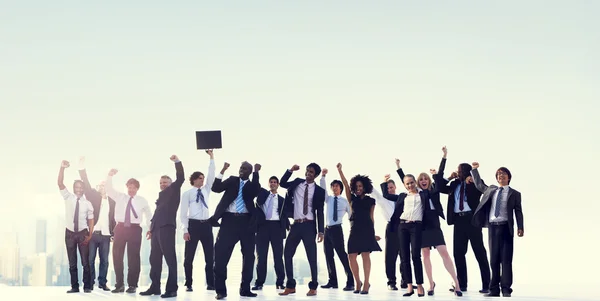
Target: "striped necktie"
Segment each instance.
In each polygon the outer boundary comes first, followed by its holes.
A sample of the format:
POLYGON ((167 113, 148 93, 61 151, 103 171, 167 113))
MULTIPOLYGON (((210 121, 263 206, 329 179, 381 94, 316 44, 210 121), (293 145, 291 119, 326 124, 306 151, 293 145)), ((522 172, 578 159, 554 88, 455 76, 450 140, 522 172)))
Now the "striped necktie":
POLYGON ((237 213, 242 213, 244 209, 245 204, 242 196, 243 187, 245 183, 246 182, 242 181, 241 180, 239 188, 238 195, 235 201, 235 206, 237 213))

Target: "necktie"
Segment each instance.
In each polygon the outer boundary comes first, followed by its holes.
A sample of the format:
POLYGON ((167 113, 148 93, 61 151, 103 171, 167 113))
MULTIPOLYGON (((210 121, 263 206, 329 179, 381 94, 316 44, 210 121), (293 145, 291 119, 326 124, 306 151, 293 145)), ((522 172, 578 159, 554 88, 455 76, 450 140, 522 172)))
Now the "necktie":
POLYGON ((237 213, 242 213, 244 209, 245 204, 243 199, 242 194, 243 187, 245 182, 243 181, 240 182, 240 183, 238 195, 235 201, 235 206, 237 213))
POLYGON ((464 205, 465 187, 465 183, 463 182, 461 182, 459 204, 459 210, 462 211, 464 210, 464 205))
POLYGON ((503 192, 503 187, 500 187, 498 190, 498 194, 496 200, 494 216, 497 218, 500 214, 500 210, 503 192))
POLYGON ((80 203, 79 202, 80 198, 77 198, 75 207, 74 216, 73 223, 74 221, 74 232, 79 232, 79 207, 80 203))
POLYGON ((134 217, 137 218, 139 218, 138 217, 135 210, 132 205, 132 201, 133 197, 130 197, 130 198, 127 204, 125 215, 125 219, 124 226, 126 227, 130 227, 131 225, 131 213, 133 213, 134 217))
POLYGON ((336 196, 334 197, 333 212, 333 221, 336 222, 337 222, 338 216, 338 197, 336 196))
POLYGON ((200 200, 204 206, 204 207, 208 209, 208 207, 206 203, 205 202, 204 196, 203 195, 201 189, 198 189, 197 194, 196 202, 197 204, 200 200))
POLYGON ((308 214, 308 191, 309 187, 306 183, 304 195, 303 208, 303 214, 306 215, 308 214))
POLYGON ((270 195, 270 200, 267 205, 267 212, 266 219, 269 220, 271 219, 273 214, 274 204, 275 195, 273 194, 270 195))

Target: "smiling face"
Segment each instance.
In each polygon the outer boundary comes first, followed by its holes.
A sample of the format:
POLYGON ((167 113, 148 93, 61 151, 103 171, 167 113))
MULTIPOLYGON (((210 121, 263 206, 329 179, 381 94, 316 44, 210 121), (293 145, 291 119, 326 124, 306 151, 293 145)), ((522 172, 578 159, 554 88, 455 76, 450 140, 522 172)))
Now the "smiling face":
POLYGON ((511 175, 509 170, 505 168, 501 168, 497 170, 496 175, 497 182, 498 182, 500 186, 505 186, 509 185, 511 179, 511 175))
POLYGON ((272 177, 269 181, 269 187, 272 192, 278 191, 277 190, 279 186, 279 183, 277 179, 273 178, 272 177))
POLYGON ((418 184, 419 188, 420 188, 423 190, 427 190, 430 188, 431 184, 431 179, 428 174, 424 173, 423 173, 419 175, 418 184))
POLYGON ((305 176, 308 183, 310 183, 314 182, 316 176, 316 172, 314 168, 309 166, 309 167, 306 168, 305 176))
POLYGON ((96 186, 96 190, 100 193, 103 198, 107 197, 106 196, 105 183, 104 181, 102 182, 96 186))
POLYGON ((357 181, 356 184, 355 193, 357 196, 361 196, 364 195, 364 186, 362 182, 363 181, 357 181))
POLYGON ((243 162, 240 167, 239 170, 239 177, 244 180, 249 178, 249 176, 252 172, 252 166, 251 164, 247 162, 243 162))
POLYGON ((172 182, 171 178, 170 178, 166 176, 162 176, 160 179, 159 186, 160 184, 160 189, 161 191, 165 189, 169 186, 170 186, 172 182))
POLYGON ((404 185, 407 190, 412 193, 416 193, 417 191, 417 184, 415 178, 411 175, 406 175, 404 178, 404 185))
POLYGON ((73 188, 74 194, 79 198, 81 198, 83 196, 84 190, 84 186, 82 182, 80 181, 76 181, 75 183, 74 181, 73 188))
POLYGON ((334 194, 334 196, 338 196, 340 195, 342 190, 340 185, 337 183, 333 183, 332 185, 331 183, 331 188, 334 194))
POLYGON ((388 194, 396 194, 396 187, 395 183, 391 182, 388 182, 387 184, 387 188, 388 194))

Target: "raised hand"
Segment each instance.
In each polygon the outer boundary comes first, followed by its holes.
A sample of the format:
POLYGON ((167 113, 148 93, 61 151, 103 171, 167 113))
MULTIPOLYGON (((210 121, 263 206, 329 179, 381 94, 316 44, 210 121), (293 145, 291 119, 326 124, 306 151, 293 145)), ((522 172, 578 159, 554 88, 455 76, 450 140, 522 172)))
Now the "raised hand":
POLYGON ((437 170, 435 169, 430 169, 430 173, 433 175, 436 175, 437 174, 437 170))
POLYGON ((400 167, 400 159, 396 158, 395 160, 395 164, 396 164, 398 170, 400 167))
POLYGON ((227 170, 230 166, 231 165, 227 162, 225 162, 223 168, 223 170, 227 170))
POLYGON ((109 176, 113 176, 117 174, 118 172, 118 170, 113 168, 113 169, 110 170, 108 174, 109 176))
POLYGON ((211 149, 209 150, 204 151, 209 155, 211 159, 215 159, 214 158, 213 150, 211 149))
POLYGON ((455 171, 453 172, 452 172, 448 179, 450 180, 458 177, 458 173, 455 171))
POLYGON ((442 149, 444 157, 446 157, 447 153, 447 149, 445 145, 443 148, 442 146, 442 149))
POLYGON ((466 183, 469 184, 473 183, 473 180, 471 176, 468 176, 465 180, 466 183))
POLYGON ((473 169, 477 169, 479 167, 479 163, 477 162, 473 162, 472 165, 473 169))
POLYGON ((255 165, 254 163, 254 170, 255 172, 259 172, 261 169, 261 164, 256 163, 255 165))
POLYGON ((80 156, 79 161, 78 163, 80 167, 84 167, 85 165, 85 158, 84 156, 80 156))
POLYGON ((390 174, 386 174, 384 177, 384 181, 387 182, 389 181, 391 177, 390 174))
POLYGON ((177 155, 172 155, 170 158, 170 160, 174 162, 179 161, 179 159, 177 155))
POLYGON ((300 169, 299 165, 295 164, 291 167, 290 171, 291 169, 292 173, 294 171, 296 171, 300 169))
POLYGON ((342 170, 342 164, 341 163, 337 163, 336 167, 337 167, 338 170, 342 170))
POLYGON ((322 172, 321 176, 324 177, 327 175, 328 171, 328 169, 326 168, 322 170, 322 172))
POLYGON ((61 166, 62 168, 66 168, 70 167, 70 163, 68 161, 64 160, 61 162, 61 166))

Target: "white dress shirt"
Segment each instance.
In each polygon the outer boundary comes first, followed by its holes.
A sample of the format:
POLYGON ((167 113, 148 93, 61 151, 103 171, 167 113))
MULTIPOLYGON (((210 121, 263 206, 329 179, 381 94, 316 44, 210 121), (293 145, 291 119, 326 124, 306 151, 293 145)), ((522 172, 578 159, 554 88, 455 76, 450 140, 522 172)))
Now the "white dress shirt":
POLYGON ((314 182, 309 184, 305 181, 296 186, 294 197, 294 220, 301 219, 315 220, 312 210, 313 198, 316 184, 314 182), (308 213, 304 216, 304 194, 307 188, 308 190, 308 213))
POLYGON ((501 200, 499 205, 497 201, 500 187, 496 189, 493 196, 489 214, 489 222, 501 222, 508 221, 508 212, 507 208, 508 194, 510 187, 508 186, 503 186, 503 188, 501 200), (495 218, 495 211, 498 204, 500 207, 499 216, 495 218))
POLYGON ((408 221, 423 221, 423 207, 419 192, 416 194, 409 194, 405 197, 404 202, 404 209, 400 219, 408 221))
POLYGON ((101 200, 99 214, 97 223, 94 227, 94 231, 101 231, 101 235, 106 236, 110 236, 109 221, 109 210, 110 210, 108 198, 104 198, 101 200))
POLYGON ((269 216, 268 215, 269 210, 271 210, 271 216, 270 218, 266 218, 266 220, 271 221, 278 221, 280 220, 279 213, 279 195, 276 193, 269 192, 269 196, 267 198, 265 202, 261 207, 261 208, 265 214, 265 217, 269 216))
POLYGON ((392 216, 395 210, 395 207, 396 203, 385 198, 380 192, 375 189, 372 190, 374 191, 370 194, 376 201, 376 205, 377 205, 383 210, 380 210, 386 222, 390 222, 392 216))
MULTIPOLYGON (((466 187, 466 182, 465 184, 464 194, 463 205, 463 209, 461 212, 460 207, 460 189, 462 184, 457 185, 455 189, 454 196, 455 201, 454 204, 454 212, 456 213, 467 212, 471 211, 471 209, 469 205, 468 205, 466 192, 467 188, 466 187)), ((459 180, 454 180, 457 181, 459 180)))
MULTIPOLYGON (((118 191, 114 189, 112 181, 112 176, 108 176, 105 183, 105 188, 107 196, 111 198, 115 201, 115 220, 119 223, 124 223, 127 205, 131 197, 127 194, 118 191)), ((145 198, 138 195, 135 195, 132 200, 132 206, 137 215, 137 219, 134 215, 132 210, 131 212, 130 219, 131 224, 138 224, 142 227, 142 216, 145 216, 143 220, 145 221, 144 225, 149 231, 150 225, 151 214, 148 202, 145 198)))
POLYGON ((184 233, 188 233, 189 219, 200 220, 205 220, 210 217, 209 208, 204 207, 204 205, 200 200, 196 202, 198 190, 200 190, 204 198, 206 205, 209 206, 209 198, 211 190, 215 177, 215 163, 213 159, 211 159, 209 165, 208 174, 205 178, 205 185, 200 188, 194 187, 184 192, 181 199, 180 208, 180 220, 184 233))
POLYGON ((331 196, 328 194, 328 190, 326 182, 326 177, 322 176, 320 180, 320 186, 325 190, 327 211, 326 220, 326 226, 331 226, 338 225, 342 224, 343 217, 345 213, 351 214, 351 208, 349 203, 347 199, 341 196, 337 196, 338 205, 337 208, 337 220, 333 222, 333 219, 335 196, 331 196))
MULTIPOLYGON (((69 191, 66 187, 65 189, 59 190, 65 202, 65 226, 69 231, 74 232, 74 222, 75 210, 77 202, 77 196, 69 191)), ((78 231, 82 231, 88 228, 88 220, 93 220, 94 216, 92 204, 82 196, 79 200, 78 230, 78 231)))

